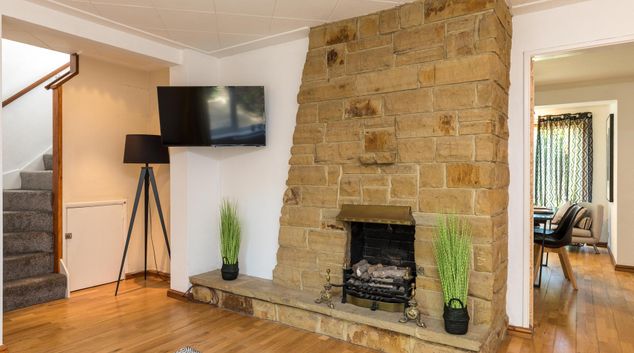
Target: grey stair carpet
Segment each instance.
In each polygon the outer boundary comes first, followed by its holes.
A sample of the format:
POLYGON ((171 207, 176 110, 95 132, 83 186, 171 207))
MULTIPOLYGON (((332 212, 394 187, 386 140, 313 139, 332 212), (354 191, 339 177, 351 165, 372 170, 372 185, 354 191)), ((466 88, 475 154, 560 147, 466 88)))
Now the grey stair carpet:
POLYGON ((44 154, 43 157, 44 169, 48 171, 48 170, 52 171, 53 167, 53 155, 51 154, 44 154))
POLYGON ((20 173, 21 181, 21 189, 28 190, 52 190, 52 171, 44 170, 46 171, 34 171, 22 172, 20 173))
POLYGON ((49 273, 42 275, 36 276, 10 281, 5 280, 4 289, 4 300, 3 307, 5 312, 29 306, 64 298, 66 293, 67 280, 65 274, 49 273))
POLYGON ((43 159, 46 171, 20 172, 22 187, 18 190, 3 190, 3 224, 4 228, 3 241, 3 249, 4 259, 3 263, 4 285, 3 292, 4 296, 3 309, 7 311, 64 298, 66 294, 67 280, 65 275, 54 273, 52 202, 52 155, 44 155, 43 159))
POLYGON ((3 239, 3 245, 4 253, 9 254, 19 254, 39 252, 50 252, 53 247, 53 236, 51 233, 43 232, 21 232, 19 233, 5 233, 3 239))
POLYGON ((52 192, 48 190, 5 190, 3 193, 3 206, 5 211, 43 211, 52 212, 52 192))

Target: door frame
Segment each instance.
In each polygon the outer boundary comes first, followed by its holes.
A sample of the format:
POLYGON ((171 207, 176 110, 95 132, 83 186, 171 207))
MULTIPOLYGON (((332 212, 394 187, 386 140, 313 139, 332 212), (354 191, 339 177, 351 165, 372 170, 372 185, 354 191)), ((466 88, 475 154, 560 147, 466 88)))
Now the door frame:
MULTIPOLYGON (((533 304, 534 292, 533 249, 532 202, 532 127, 533 105, 535 94, 533 84, 532 59, 537 56, 544 55, 558 55, 574 51, 630 43, 634 43, 634 35, 626 35, 598 40, 580 42, 552 47, 524 51, 522 57, 522 87, 523 91, 522 98, 522 160, 523 171, 522 176, 522 214, 523 264, 524 290, 523 307, 524 327, 532 331, 534 326, 534 309, 533 304)), ((617 173, 618 166, 616 162, 614 173, 617 173)))

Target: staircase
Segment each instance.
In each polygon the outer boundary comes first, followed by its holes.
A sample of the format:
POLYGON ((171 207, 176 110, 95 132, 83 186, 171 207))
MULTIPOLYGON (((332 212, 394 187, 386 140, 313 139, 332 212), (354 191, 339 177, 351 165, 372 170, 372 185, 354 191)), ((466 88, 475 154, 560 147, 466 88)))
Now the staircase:
POLYGON ((4 190, 3 195, 4 208, 3 213, 3 225, 4 229, 3 242, 4 246, 3 281, 4 299, 3 306, 4 312, 58 299, 65 298, 67 282, 66 275, 54 273, 52 202, 52 155, 43 155, 45 171, 21 172, 21 189, 13 190, 4 190))

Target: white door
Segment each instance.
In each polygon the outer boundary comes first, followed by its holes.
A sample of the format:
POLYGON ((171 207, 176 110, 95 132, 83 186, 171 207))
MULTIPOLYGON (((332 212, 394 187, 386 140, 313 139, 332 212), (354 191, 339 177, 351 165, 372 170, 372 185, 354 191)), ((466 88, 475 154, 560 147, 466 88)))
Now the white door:
POLYGON ((66 207, 66 249, 65 262, 68 268, 70 290, 72 291, 112 282, 117 280, 125 239, 124 229, 125 225, 125 203, 121 204, 110 204, 89 206, 71 207, 66 207))

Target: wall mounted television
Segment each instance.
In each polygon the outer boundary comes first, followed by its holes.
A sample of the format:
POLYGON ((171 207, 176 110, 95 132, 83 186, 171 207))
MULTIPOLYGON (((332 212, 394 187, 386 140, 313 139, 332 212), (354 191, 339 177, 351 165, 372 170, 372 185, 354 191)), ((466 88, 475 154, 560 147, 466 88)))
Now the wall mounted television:
POLYGON ((158 87, 158 98, 160 125, 163 145, 169 146, 266 146, 264 86, 172 86, 170 87, 158 87))

